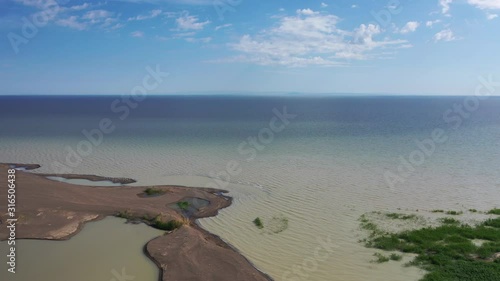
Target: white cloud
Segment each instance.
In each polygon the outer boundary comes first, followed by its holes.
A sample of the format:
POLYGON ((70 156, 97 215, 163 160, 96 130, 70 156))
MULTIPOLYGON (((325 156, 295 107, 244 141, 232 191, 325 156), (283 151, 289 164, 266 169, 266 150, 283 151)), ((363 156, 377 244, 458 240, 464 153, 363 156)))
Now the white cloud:
POLYGON ((411 22, 407 22, 405 26, 400 30, 400 33, 404 34, 408 33, 415 32, 418 27, 419 27, 420 23, 415 21, 409 21, 411 22))
POLYGON ((91 10, 93 11, 89 11, 82 16, 83 20, 84 19, 90 20, 93 23, 101 21, 106 18, 110 17, 113 13, 110 12, 105 10, 91 10))
POLYGON ((439 0, 439 4, 441 7, 443 15, 444 14, 448 14, 448 13, 450 9, 450 4, 451 4, 453 0, 439 0))
POLYGON ((297 14, 302 15, 312 15, 317 14, 320 12, 316 12, 308 8, 306 9, 299 9, 295 12, 297 12, 297 14))
POLYGON ((328 4, 327 4, 323 2, 321 3, 321 7, 325 8, 328 7, 328 4))
POLYGON ((62 19, 57 20, 56 23, 56 24, 61 26, 79 30, 83 30, 87 28, 87 24, 85 22, 81 22, 79 21, 77 16, 70 16, 70 17, 62 19))
MULTIPOLYGON (((136 3, 157 4, 165 4, 165 2, 177 4, 188 5, 214 5, 214 0, 115 0, 118 1, 136 3)), ((223 4, 222 2, 221 5, 223 4)))
POLYGON ((341 30, 336 26, 339 20, 337 16, 329 14, 320 14, 312 11, 304 13, 304 10, 298 10, 296 16, 276 17, 279 21, 275 27, 258 32, 256 36, 245 35, 240 38, 239 42, 228 45, 233 49, 243 54, 242 55, 222 60, 228 62, 247 62, 262 65, 304 66, 309 65, 320 65, 324 66, 345 65, 345 59, 361 60, 374 58, 377 56, 372 52, 378 49, 385 49, 398 48, 408 42, 404 40, 394 40, 384 39, 380 41, 374 38, 382 32, 379 26, 372 24, 362 24, 352 31, 341 30))
POLYGON ((350 7, 353 8, 358 8, 358 5, 354 4, 350 7))
POLYGON ((434 35, 434 39, 436 42, 441 41, 445 41, 447 42, 452 41, 457 39, 453 33, 450 29, 446 29, 439 32, 434 35))
POLYGON ((184 39, 188 42, 193 43, 209 43, 212 39, 211 37, 195 38, 191 37, 184 39))
POLYGON ((500 0, 467 0, 468 3, 480 9, 486 10, 491 9, 500 9, 500 0))
POLYGON ((43 9, 49 7, 56 6, 57 4, 57 2, 56 1, 38 0, 15 0, 15 2, 19 3, 26 6, 37 7, 35 8, 43 9))
POLYGON ((427 21, 426 24, 427 27, 431 27, 436 24, 441 22, 441 20, 437 19, 438 20, 431 21, 427 21))
POLYGON ((489 12, 486 16, 488 20, 492 20, 498 17, 498 14, 489 14, 489 12))
POLYGON ((158 9, 157 9, 150 11, 148 14, 144 15, 139 15, 135 17, 132 17, 128 18, 128 21, 138 21, 155 18, 161 14, 162 12, 162 10, 158 9))
POLYGON ((90 4, 88 3, 84 3, 80 5, 75 5, 68 8, 69 10, 78 11, 86 9, 90 7, 90 4))
POLYGON ((139 38, 144 36, 144 33, 141 31, 133 31, 135 32, 131 32, 130 34, 132 37, 136 37, 139 38))
POLYGON ((190 14, 184 14, 184 15, 176 19, 176 22, 179 29, 184 30, 202 30, 206 25, 210 23, 210 21, 206 21, 202 22, 199 21, 198 17, 189 15, 190 14))
POLYGON ((231 24, 223 24, 225 25, 220 25, 215 27, 215 31, 217 31, 221 29, 230 27, 233 25, 231 24))

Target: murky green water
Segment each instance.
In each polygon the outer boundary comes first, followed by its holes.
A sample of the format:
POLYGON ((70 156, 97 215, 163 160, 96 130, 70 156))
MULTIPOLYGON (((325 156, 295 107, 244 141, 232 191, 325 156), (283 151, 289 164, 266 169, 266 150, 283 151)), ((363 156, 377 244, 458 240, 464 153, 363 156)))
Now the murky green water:
POLYGON ((150 240, 164 233, 142 224, 126 224, 123 219, 108 217, 101 221, 88 223, 80 233, 66 241, 22 240, 17 240, 17 261, 15 274, 7 272, 7 251, 9 247, 5 241, 0 243, 0 264, 1 262, 0 280, 20 281, 106 281, 129 280, 154 281, 158 280, 159 270, 151 260, 143 254, 143 246, 150 240))

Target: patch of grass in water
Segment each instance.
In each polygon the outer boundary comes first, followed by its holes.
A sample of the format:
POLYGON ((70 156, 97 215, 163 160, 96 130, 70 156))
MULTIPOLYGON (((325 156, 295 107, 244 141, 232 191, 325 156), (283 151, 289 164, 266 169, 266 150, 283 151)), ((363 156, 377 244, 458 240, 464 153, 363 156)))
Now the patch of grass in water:
POLYGON ((370 238, 366 240, 366 246, 387 251, 396 251, 417 254, 416 258, 408 265, 419 267, 429 272, 420 280, 425 281, 460 280, 483 281, 500 280, 500 257, 496 257, 500 251, 500 218, 488 220, 475 226, 452 224, 446 224, 436 227, 429 227, 421 229, 404 231, 399 233, 386 233, 379 231, 373 232, 370 238), (475 239, 487 241, 478 247, 471 241, 475 239))
POLYGON ((469 212, 476 213, 479 211, 476 209, 469 209, 469 212))
POLYGON ((451 215, 460 215, 464 213, 461 211, 447 211, 446 214, 451 215))
POLYGON ((387 216, 386 217, 393 219, 406 220, 415 219, 417 216, 413 214, 409 215, 402 214, 398 213, 389 213, 385 215, 387 216))
POLYGON ((444 213, 444 210, 436 209, 438 210, 433 210, 430 212, 435 213, 444 213))
POLYGON ((377 263, 381 263, 388 262, 390 259, 382 254, 378 253, 375 253, 374 255, 377 259, 372 261, 372 262, 377 263))
POLYGON ((264 227, 263 223, 259 217, 258 217, 254 219, 253 222, 256 227, 260 229, 264 228, 264 227))
POLYGON ((390 260, 394 261, 398 261, 402 260, 402 256, 398 254, 392 253, 389 257, 390 260))

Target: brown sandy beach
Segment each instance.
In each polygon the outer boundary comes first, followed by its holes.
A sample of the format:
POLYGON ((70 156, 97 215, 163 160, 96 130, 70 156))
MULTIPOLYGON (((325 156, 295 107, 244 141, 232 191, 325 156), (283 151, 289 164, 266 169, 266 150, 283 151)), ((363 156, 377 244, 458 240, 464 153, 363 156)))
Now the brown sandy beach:
MULTIPOLYGON (((80 186, 49 180, 44 176, 16 170, 16 211, 18 219, 16 234, 16 239, 33 239, 66 240, 77 234, 86 222, 97 220, 124 212, 135 218, 160 216, 164 221, 175 220, 185 221, 184 225, 168 234, 155 238, 145 245, 146 254, 161 268, 161 280, 239 280, 272 280, 269 276, 259 271, 244 257, 218 237, 198 227, 195 222, 195 218, 214 216, 221 209, 231 205, 231 198, 221 195, 225 191, 212 189, 175 186, 156 186, 166 192, 160 196, 148 197, 141 196, 146 187, 121 186, 117 187, 98 187, 80 186), (210 201, 209 205, 200 209, 188 220, 175 208, 169 207, 185 198, 198 198, 210 201)), ((0 163, 0 198, 7 198, 7 172, 9 165, 0 163)), ((96 176, 85 176, 69 175, 69 178, 81 178, 95 181, 104 179, 119 182, 123 180, 96 176)), ((0 240, 5 240, 8 236, 7 228, 3 227, 0 230, 0 240)), ((4 225, 8 217, 6 213, 1 213, 0 218, 4 225)), ((123 179, 124 183, 129 183, 132 179, 123 179)), ((30 165, 33 169, 37 166, 30 165)))

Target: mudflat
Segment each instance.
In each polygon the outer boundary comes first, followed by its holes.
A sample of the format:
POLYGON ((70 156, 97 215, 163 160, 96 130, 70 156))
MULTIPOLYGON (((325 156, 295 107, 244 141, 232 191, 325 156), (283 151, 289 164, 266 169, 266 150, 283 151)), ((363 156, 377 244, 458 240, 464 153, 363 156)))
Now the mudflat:
MULTIPOLYGON (((226 280, 230 281, 261 280, 272 280, 269 276, 256 269, 249 261, 236 250, 216 236, 196 226, 195 219, 216 215, 219 210, 231 205, 231 198, 223 195, 224 190, 163 185, 153 187, 162 192, 156 196, 144 196, 145 187, 120 186, 116 187, 100 187, 80 186, 49 180, 44 176, 22 171, 16 171, 16 213, 18 220, 16 228, 16 239, 37 239, 60 240, 68 239, 79 232, 85 223, 121 213, 135 221, 147 220, 142 218, 159 218, 163 221, 175 220, 183 222, 182 226, 150 241, 145 246, 146 254, 161 268, 161 280, 226 280), (185 218, 177 209, 170 207, 177 202, 181 202, 185 198, 197 198, 209 201, 208 205, 199 209, 191 218, 185 218)), ((0 163, 0 198, 7 200, 7 178, 9 165, 0 163)), ((6 240, 8 236, 8 229, 4 227, 0 229, 0 240, 6 240)), ((7 213, 2 213, 0 217, 3 225, 8 220, 7 213)), ((90 180, 96 176, 80 176, 90 180)))

